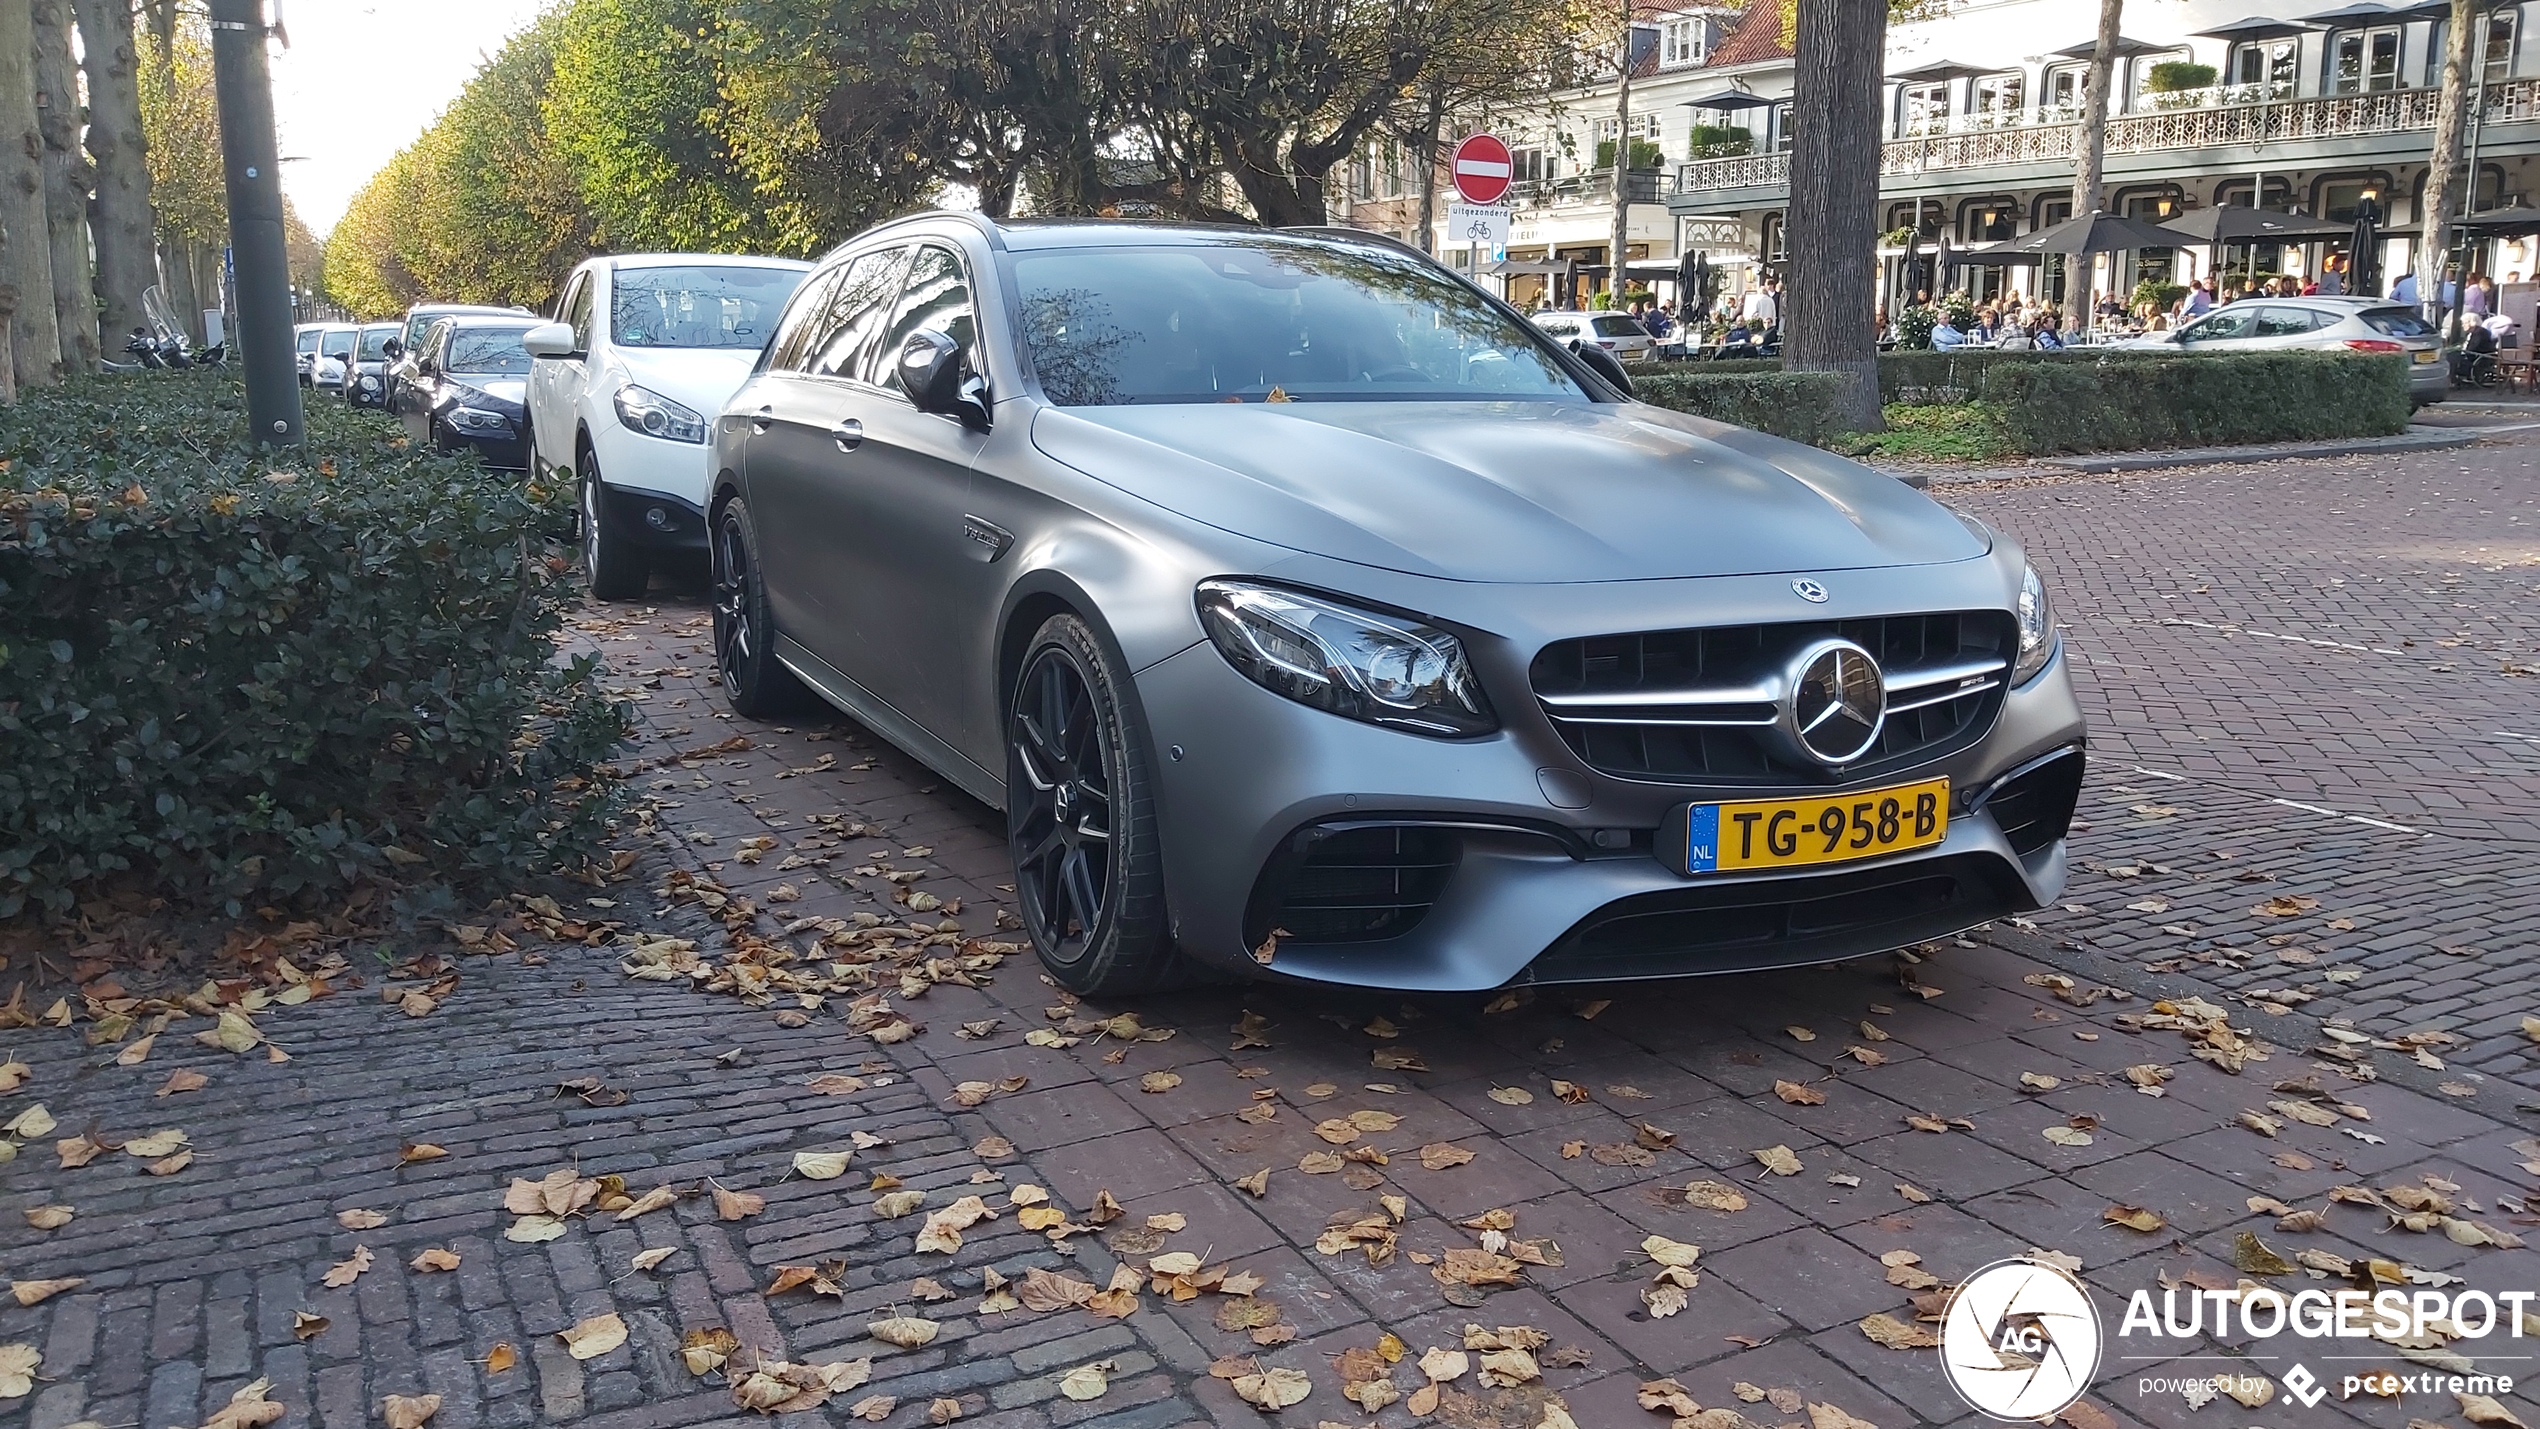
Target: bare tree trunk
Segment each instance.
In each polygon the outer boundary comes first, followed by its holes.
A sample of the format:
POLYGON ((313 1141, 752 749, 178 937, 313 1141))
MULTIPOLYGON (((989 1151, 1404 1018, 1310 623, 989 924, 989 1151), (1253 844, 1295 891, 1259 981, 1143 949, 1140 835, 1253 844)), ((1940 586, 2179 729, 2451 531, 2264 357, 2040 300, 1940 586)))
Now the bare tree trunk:
POLYGON ((1797 0, 1790 199, 1787 214, 1788 275, 1783 293, 1784 363, 1788 370, 1835 372, 1848 379, 1836 397, 1836 414, 1850 431, 1882 430, 1876 362, 1875 258, 1880 146, 1864 137, 1879 134, 1887 0, 1797 0))
MULTIPOLYGON (((11 340, 12 318, 16 300, 15 290, 4 283, 0 283, 0 354, 6 354, 11 340)), ((13 364, 7 361, 0 361, 0 406, 13 405, 17 395, 13 364)), ((0 249, 5 249, 5 239, 0 239, 0 249)))
POLYGON ((199 244, 191 248, 194 264, 194 281, 197 309, 192 316, 207 343, 210 339, 210 325, 202 319, 202 311, 224 308, 225 245, 199 244))
POLYGON ((50 235, 46 211, 43 148, 35 104, 34 31, 31 0, 0 0, 0 232, 5 232, 8 247, 0 255, 0 274, 18 293, 18 309, 13 319, 9 351, 21 387, 51 386, 62 374, 62 349, 55 308, 50 235))
POLYGON ((1434 254, 1438 251, 1435 235, 1440 143, 1445 104, 1445 87, 1442 80, 1431 83, 1423 116, 1423 125, 1416 148, 1420 168, 1419 245, 1422 251, 1434 254))
POLYGON ((92 173, 80 145, 81 115, 72 45, 70 9, 65 0, 36 0, 33 8, 37 118, 43 142, 43 165, 56 312, 63 361, 70 371, 95 372, 100 348, 87 232, 92 173))
POLYGON ((74 11, 81 33, 90 120, 85 142, 96 169, 96 195, 90 222, 96 254, 97 295, 101 302, 102 345, 118 350, 132 329, 142 324, 141 296, 154 281, 154 221, 139 101, 137 59, 129 0, 74 0, 74 11))
POLYGON ((1605 292, 1609 292, 1607 306, 1619 311, 1623 305, 1623 269, 1631 258, 1631 0, 1623 0, 1623 58, 1615 63, 1615 85, 1613 91, 1613 229, 1605 242, 1605 292))
POLYGON ((159 286, 181 332, 190 343, 198 340, 195 327, 194 267, 191 243, 180 237, 168 234, 161 249, 159 286))
MULTIPOLYGON (((2123 0, 2101 0, 2098 30, 2084 88, 2083 111, 2075 136, 2075 173, 2071 203, 2073 217, 2080 218, 2101 210, 2104 192, 2104 144, 2123 18, 2123 0)), ((2088 254, 2068 258, 2064 327, 2071 331, 2087 325, 2092 307, 2091 277, 2096 259, 2088 254)))
POLYGON ((2484 13, 2472 0, 2452 0, 2447 43, 2436 114, 2434 137, 2414 265, 2419 306, 2429 317, 2439 313, 2443 305, 2442 292, 2451 226, 2461 210, 2464 185, 2464 135, 2469 107, 2468 90, 2484 13))

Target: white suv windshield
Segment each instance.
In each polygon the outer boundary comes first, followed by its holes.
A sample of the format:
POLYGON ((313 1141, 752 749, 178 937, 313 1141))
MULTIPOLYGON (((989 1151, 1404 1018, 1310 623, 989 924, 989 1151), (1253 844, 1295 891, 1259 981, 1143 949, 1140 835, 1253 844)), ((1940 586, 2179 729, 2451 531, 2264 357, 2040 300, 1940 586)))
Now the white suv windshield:
POLYGON ((623 346, 646 347, 759 349, 805 273, 801 270, 717 265, 621 269, 614 274, 610 308, 612 341, 623 346))
POLYGON ((1579 399, 1585 395, 1532 333, 1476 293, 1412 258, 1264 238, 1250 242, 1065 249, 1021 253, 1014 262, 1028 352, 1048 398, 1061 406, 1225 401, 1579 399))

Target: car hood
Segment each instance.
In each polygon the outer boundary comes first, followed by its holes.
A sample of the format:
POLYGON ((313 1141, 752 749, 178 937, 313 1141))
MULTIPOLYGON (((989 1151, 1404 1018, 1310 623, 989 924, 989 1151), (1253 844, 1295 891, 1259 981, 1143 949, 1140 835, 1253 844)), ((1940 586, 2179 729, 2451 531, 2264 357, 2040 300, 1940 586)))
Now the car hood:
POLYGON ((1821 571, 1956 561, 1983 555, 1988 545, 1942 507, 1886 476, 1819 450, 1642 404, 1401 402, 1397 403, 1183 404, 1040 410, 1031 435, 1045 455, 1193 520, 1291 549, 1407 573, 1467 581, 1552 583, 1821 571))
MULTIPOLYGON (((758 349, 654 348, 615 347, 612 352, 626 379, 682 404, 711 421, 750 374, 759 357, 758 349)), ((604 402, 614 397, 614 389, 593 394, 604 402)))
POLYGON ((496 375, 474 376, 463 374, 453 374, 454 382, 464 390, 459 394, 463 400, 474 400, 478 395, 518 407, 526 402, 526 382, 524 378, 496 375))

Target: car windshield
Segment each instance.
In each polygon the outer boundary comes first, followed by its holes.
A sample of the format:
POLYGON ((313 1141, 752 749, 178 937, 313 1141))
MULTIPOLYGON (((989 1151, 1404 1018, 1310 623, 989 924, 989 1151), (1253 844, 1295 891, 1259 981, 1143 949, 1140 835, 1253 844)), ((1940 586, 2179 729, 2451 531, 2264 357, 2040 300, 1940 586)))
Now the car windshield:
POLYGON ((323 355, 331 357, 346 357, 353 354, 358 335, 353 329, 328 331, 323 335, 321 351, 323 355))
POLYGON ((1062 406, 1262 400, 1472 400, 1559 397, 1584 400, 1585 395, 1526 327, 1471 290, 1415 259, 1304 242, 1265 240, 1243 243, 1066 249, 1019 254, 1014 263, 1029 357, 1050 401, 1062 406))
POLYGON ((2437 331, 2416 312, 2406 307, 2393 306, 2366 310, 2359 315, 2362 321, 2377 331, 2389 336, 2406 338, 2432 336, 2437 331))
POLYGON ((359 336, 359 349, 357 361, 379 361, 385 358, 384 347, 387 342, 398 335, 401 329, 397 327, 364 328, 359 336))
POLYGON ((1646 330, 1637 322, 1627 316, 1609 315, 1596 318, 1594 324, 1596 332, 1601 336, 1646 336, 1646 330))
POLYGON ((297 352, 303 355, 317 352, 322 334, 314 329, 295 334, 295 347, 297 352))
POLYGON ((760 349, 791 294, 806 274, 798 269, 725 266, 622 269, 615 274, 611 302, 611 340, 625 346, 760 349))
POLYGON ((526 374, 530 369, 530 358, 523 345, 524 327, 461 328, 454 331, 449 341, 447 370, 456 373, 509 375, 526 374))

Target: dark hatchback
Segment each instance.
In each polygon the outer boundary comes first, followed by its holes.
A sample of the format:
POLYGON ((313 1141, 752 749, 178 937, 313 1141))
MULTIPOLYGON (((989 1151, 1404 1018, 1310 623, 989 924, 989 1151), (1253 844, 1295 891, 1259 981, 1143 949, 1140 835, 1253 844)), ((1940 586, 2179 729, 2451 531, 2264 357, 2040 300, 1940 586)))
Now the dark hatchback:
POLYGON ((525 399, 530 360, 521 338, 539 319, 470 316, 440 319, 427 329, 410 369, 398 385, 393 402, 411 440, 445 451, 475 450, 488 467, 523 470, 529 467, 528 418, 525 399))

